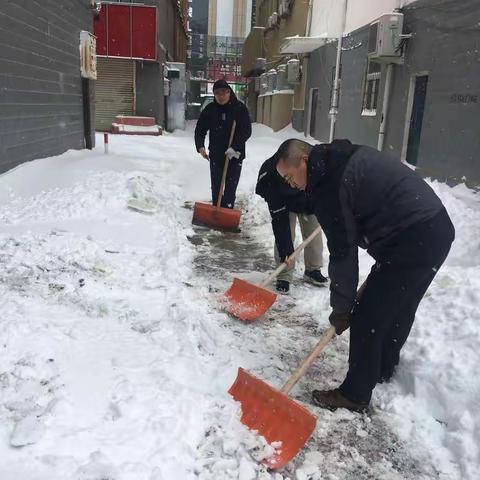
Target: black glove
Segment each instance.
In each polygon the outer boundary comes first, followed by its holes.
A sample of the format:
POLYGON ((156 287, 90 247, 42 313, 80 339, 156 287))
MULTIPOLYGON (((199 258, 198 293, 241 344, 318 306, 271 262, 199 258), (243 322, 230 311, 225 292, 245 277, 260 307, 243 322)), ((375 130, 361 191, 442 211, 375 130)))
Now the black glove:
POLYGON ((335 327, 335 331, 337 335, 342 334, 345 330, 349 328, 352 315, 348 312, 341 313, 333 311, 329 317, 330 324, 335 327))

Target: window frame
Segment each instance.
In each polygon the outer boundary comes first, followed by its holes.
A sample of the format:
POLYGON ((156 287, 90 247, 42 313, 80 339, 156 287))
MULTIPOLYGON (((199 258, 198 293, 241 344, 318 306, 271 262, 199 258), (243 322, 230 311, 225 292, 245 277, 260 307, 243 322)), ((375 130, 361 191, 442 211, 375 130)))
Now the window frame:
POLYGON ((364 79, 362 105, 361 116, 366 117, 373 117, 377 115, 377 110, 380 91, 382 72, 382 67, 380 63, 372 61, 368 58, 364 79))

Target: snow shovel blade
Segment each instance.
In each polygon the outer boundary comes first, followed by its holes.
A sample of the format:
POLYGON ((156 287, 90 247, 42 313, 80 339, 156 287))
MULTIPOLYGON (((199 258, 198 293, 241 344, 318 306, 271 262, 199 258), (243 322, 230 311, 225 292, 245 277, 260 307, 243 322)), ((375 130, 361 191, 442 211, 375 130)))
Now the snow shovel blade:
POLYGON ((238 278, 234 278, 233 283, 225 294, 226 302, 226 309, 229 313, 242 320, 247 321, 251 321, 255 320, 265 313, 273 304, 277 297, 276 293, 238 278))
POLYGON ((234 231, 238 230, 241 214, 240 210, 219 207, 206 203, 196 202, 194 206, 193 223, 200 223, 211 227, 234 231))
POLYGON ((268 468, 279 469, 286 465, 299 451, 306 443, 314 431, 316 424, 316 417, 304 407, 287 396, 266 383, 250 374, 245 370, 239 367, 237 378, 229 390, 230 395, 237 401, 241 403, 242 413, 241 422, 251 430, 255 430, 271 444, 275 442, 281 442, 274 455, 262 461, 268 468))

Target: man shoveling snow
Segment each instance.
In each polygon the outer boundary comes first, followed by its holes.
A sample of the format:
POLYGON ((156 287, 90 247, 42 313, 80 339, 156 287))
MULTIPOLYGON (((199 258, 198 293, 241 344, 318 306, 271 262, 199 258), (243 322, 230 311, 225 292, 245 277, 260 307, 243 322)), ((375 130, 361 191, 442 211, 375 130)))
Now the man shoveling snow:
POLYGON ((220 207, 234 209, 236 192, 242 168, 242 163, 246 154, 245 144, 251 135, 251 123, 248 111, 244 104, 238 100, 234 92, 225 80, 217 80, 214 84, 213 89, 215 100, 203 110, 198 120, 195 131, 195 142, 197 150, 204 158, 210 161, 212 200, 214 206, 217 202, 225 160, 226 156, 229 162, 224 192, 220 207), (236 124, 232 145, 229 147, 229 139, 234 120, 236 124), (207 131, 209 131, 209 151, 207 152, 204 143, 207 131))
POLYGON ((400 351, 410 332, 419 303, 448 254, 455 235, 453 225, 441 201, 423 179, 412 170, 398 161, 370 147, 354 145, 347 140, 337 140, 332 143, 313 146, 300 140, 286 140, 277 151, 277 172, 293 187, 306 191, 319 222, 327 238, 330 255, 329 269, 332 313, 329 320, 339 335, 350 326, 349 372, 340 387, 329 391, 312 391, 313 401, 319 406, 333 409, 341 407, 359 411, 368 408, 374 386, 391 378, 399 361, 400 351), (364 248, 376 261, 358 298, 358 247, 364 248))

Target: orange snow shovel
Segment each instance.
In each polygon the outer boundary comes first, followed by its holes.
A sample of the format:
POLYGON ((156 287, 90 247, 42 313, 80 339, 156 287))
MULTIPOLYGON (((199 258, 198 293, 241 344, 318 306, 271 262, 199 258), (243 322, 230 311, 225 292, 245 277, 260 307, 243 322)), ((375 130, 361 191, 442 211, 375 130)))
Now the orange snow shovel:
POLYGON ((308 441, 316 426, 316 417, 304 407, 287 396, 290 391, 307 370, 335 334, 335 329, 332 325, 325 333, 312 351, 280 391, 276 390, 265 382, 253 376, 243 369, 239 368, 237 378, 228 391, 235 400, 241 403, 242 413, 241 422, 252 430, 256 430, 268 443, 281 442, 274 455, 262 461, 268 468, 279 469, 286 465, 308 441))
MULTIPOLYGON (((216 206, 206 203, 195 202, 192 223, 197 224, 204 225, 225 230, 237 231, 239 225, 241 214, 240 210, 226 208, 220 207, 223 196, 229 163, 229 158, 225 156, 223 173, 216 206)), ((232 144, 236 127, 236 121, 234 121, 231 130, 228 147, 230 148, 232 144)))
MULTIPOLYGON (((245 321, 251 321, 256 319, 265 313, 273 304, 278 296, 275 293, 265 288, 286 268, 287 264, 284 262, 269 276, 262 282, 258 285, 253 284, 235 277, 233 283, 225 294, 225 307, 228 312, 238 318, 245 321)), ((322 231, 319 225, 306 240, 304 240, 294 251, 288 259, 293 259, 322 231)))

